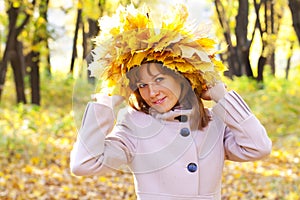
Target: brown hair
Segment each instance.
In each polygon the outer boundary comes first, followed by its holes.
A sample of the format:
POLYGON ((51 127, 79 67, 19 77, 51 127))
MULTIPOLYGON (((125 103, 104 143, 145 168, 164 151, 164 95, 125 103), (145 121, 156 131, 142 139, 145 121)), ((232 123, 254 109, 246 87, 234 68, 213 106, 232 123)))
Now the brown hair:
MULTIPOLYGON (((203 103, 201 99, 201 95, 195 90, 193 91, 190 83, 188 79, 187 79, 182 75, 178 72, 176 72, 164 66, 162 62, 156 61, 148 61, 147 69, 148 73, 151 74, 150 69, 150 63, 157 63, 157 68, 162 74, 166 74, 172 76, 175 80, 179 82, 181 86, 181 93, 178 102, 173 108, 179 106, 184 109, 192 109, 196 104, 198 108, 198 112, 200 116, 198 127, 200 129, 206 127, 209 121, 209 117, 207 112, 204 107, 203 103)), ((150 109, 149 105, 145 102, 140 93, 137 87, 137 83, 139 79, 139 73, 140 67, 136 66, 131 69, 126 75, 129 80, 129 88, 133 91, 129 99, 129 105, 135 109, 142 112, 149 114, 149 109, 150 109)))

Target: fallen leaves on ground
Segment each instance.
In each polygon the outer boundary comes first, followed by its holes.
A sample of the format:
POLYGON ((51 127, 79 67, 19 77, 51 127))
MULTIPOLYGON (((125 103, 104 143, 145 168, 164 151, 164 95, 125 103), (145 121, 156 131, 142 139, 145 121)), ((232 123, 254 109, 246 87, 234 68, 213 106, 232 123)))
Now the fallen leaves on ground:
MULTIPOLYGON (((53 92, 51 87, 57 87, 57 82, 49 84, 50 89, 43 92, 47 94, 48 101, 43 104, 47 105, 40 107, 29 105, 22 105, 2 104, 0 108, 1 115, 0 120, 0 199, 9 200, 36 199, 40 200, 47 199, 89 199, 128 200, 135 199, 133 179, 130 174, 118 172, 111 173, 105 176, 77 177, 71 174, 69 168, 69 154, 76 137, 76 126, 74 112, 71 104, 72 88, 68 82, 60 81, 60 86, 53 92)), ((260 91, 247 94, 242 94, 266 126, 273 142, 273 150, 270 156, 263 160, 255 162, 238 163, 226 161, 224 171, 222 191, 222 199, 226 200, 249 199, 281 199, 294 200, 300 198, 300 142, 298 130, 300 111, 295 102, 300 102, 300 92, 294 88, 289 88, 298 92, 285 91, 293 93, 289 99, 283 99, 265 91, 262 96, 260 91), (274 105, 268 105, 268 101, 264 102, 266 98, 272 98, 274 105), (268 113, 268 115, 259 114, 262 108, 259 106, 264 106, 264 113, 268 113)), ((242 86, 245 80, 238 80, 242 86)))

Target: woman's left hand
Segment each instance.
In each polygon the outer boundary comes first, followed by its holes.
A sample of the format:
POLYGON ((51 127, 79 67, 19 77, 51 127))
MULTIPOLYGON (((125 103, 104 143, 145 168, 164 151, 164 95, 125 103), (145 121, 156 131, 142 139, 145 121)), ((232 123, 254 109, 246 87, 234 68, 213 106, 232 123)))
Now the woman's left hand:
POLYGON ((218 83, 214 86, 210 88, 202 93, 201 98, 205 100, 212 100, 216 102, 217 102, 224 97, 227 92, 227 87, 223 82, 219 82, 221 83, 218 83))

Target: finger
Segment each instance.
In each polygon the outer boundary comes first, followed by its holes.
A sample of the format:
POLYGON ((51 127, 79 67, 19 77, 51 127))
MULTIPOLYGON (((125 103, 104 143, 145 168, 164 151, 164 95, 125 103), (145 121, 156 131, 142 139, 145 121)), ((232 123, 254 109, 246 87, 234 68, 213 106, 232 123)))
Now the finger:
POLYGON ((205 100, 211 100, 211 98, 209 90, 206 90, 206 91, 202 93, 201 98, 205 100))

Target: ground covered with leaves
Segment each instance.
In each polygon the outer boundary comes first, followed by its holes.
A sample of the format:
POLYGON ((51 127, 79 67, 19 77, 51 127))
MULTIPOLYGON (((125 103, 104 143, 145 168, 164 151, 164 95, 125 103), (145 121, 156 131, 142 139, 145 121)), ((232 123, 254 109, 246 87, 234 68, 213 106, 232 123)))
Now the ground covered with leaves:
MULTIPOLYGON (((48 79, 44 78, 42 86, 42 106, 24 105, 15 105, 13 93, 14 89, 11 83, 6 83, 5 93, 0 106, 0 199, 7 200, 20 199, 91 199, 126 200, 135 199, 133 180, 130 174, 124 174, 120 172, 111 173, 106 176, 78 177, 71 174, 69 170, 69 154, 76 137, 76 133, 82 110, 90 96, 86 94, 92 89, 83 81, 76 81, 70 78, 56 78, 48 79)), ((258 90, 259 85, 255 81, 244 78, 240 78, 233 81, 227 81, 228 87, 237 90, 245 99, 257 116, 265 126, 273 142, 273 151, 269 157, 261 161, 245 163, 226 162, 223 179, 222 196, 223 200, 248 199, 285 199, 292 200, 300 198, 300 141, 299 137, 300 117, 300 82, 275 79, 269 76, 263 89, 258 90)))

